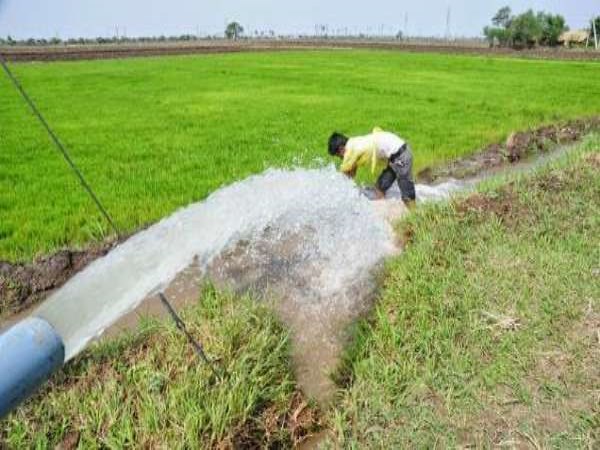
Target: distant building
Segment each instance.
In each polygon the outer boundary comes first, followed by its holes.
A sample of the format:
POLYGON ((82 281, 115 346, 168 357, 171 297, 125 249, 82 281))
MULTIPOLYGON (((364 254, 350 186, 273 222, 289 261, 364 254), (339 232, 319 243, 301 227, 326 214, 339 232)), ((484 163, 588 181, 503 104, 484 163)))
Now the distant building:
POLYGON ((576 46, 587 45, 589 37, 589 30, 571 30, 573 31, 568 31, 561 34, 558 40, 558 42, 566 47, 576 46))

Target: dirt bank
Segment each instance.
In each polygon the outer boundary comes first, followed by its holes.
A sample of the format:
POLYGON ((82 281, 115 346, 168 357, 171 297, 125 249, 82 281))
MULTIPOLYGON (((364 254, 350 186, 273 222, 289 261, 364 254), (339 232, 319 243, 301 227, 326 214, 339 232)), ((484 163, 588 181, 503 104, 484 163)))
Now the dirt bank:
POLYGON ((16 264, 0 261, 0 320, 22 311, 46 298, 52 291, 61 286, 72 276, 97 258, 104 255, 113 247, 114 243, 97 244, 86 250, 74 250, 64 249, 52 255, 41 258, 29 264, 16 264))
POLYGON ((463 54, 575 60, 600 59, 600 52, 561 48, 549 49, 514 50, 510 49, 491 48, 478 44, 427 42, 403 42, 388 40, 343 39, 290 39, 286 40, 249 40, 245 41, 207 40, 185 42, 100 44, 94 45, 33 46, 1 47, 0 51, 8 61, 40 61, 123 58, 151 56, 245 52, 276 51, 319 49, 371 49, 392 50, 408 52, 428 52, 452 54, 463 54))
POLYGON ((462 179, 475 176, 511 165, 527 159, 547 152, 560 145, 567 145, 577 142, 584 136, 594 131, 600 130, 600 116, 582 119, 543 126, 532 130, 513 132, 504 143, 493 143, 479 151, 453 161, 445 165, 425 168, 417 174, 417 181, 424 183, 433 183, 450 178, 462 179))

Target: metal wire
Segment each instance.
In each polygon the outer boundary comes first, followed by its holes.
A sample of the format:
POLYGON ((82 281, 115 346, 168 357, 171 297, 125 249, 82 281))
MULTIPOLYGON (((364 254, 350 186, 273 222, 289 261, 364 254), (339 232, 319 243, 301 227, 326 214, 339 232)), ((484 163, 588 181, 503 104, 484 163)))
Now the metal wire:
POLYGON ((120 232, 115 223, 94 192, 89 184, 85 179, 82 174, 69 155, 66 149, 44 118, 39 110, 9 68, 3 55, 0 52, 0 64, 11 81, 42 125, 55 145, 79 180, 84 189, 85 189, 109 224, 116 234, 120 236, 120 232))
POLYGON ((186 327, 185 324, 168 301, 166 297, 163 292, 159 292, 158 296, 165 307, 169 313, 175 323, 177 327, 186 337, 198 355, 203 361, 210 368, 213 373, 217 378, 221 378, 214 367, 212 362, 208 358, 205 353, 201 344, 195 340, 193 336, 189 332, 186 327))

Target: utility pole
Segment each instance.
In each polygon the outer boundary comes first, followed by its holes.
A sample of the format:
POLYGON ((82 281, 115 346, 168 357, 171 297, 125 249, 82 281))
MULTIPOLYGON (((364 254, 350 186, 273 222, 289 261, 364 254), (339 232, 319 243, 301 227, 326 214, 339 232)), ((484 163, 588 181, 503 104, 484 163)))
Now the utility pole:
POLYGON ((451 32, 451 8, 449 5, 447 9, 446 22, 446 28, 445 37, 448 42, 450 40, 451 32))

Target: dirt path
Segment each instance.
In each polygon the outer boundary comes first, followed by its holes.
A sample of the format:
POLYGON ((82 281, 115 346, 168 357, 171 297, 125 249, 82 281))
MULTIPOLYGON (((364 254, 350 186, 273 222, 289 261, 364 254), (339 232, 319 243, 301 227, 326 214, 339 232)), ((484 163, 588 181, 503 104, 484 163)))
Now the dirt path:
POLYGON ((426 52, 452 54, 463 54, 573 60, 600 60, 600 52, 588 50, 558 48, 554 49, 546 49, 516 50, 500 48, 490 48, 485 46, 448 43, 418 43, 384 40, 338 39, 300 39, 278 40, 250 40, 233 42, 219 39, 187 42, 101 44, 95 45, 31 46, 0 47, 0 51, 9 62, 72 60, 109 59, 151 56, 248 52, 301 50, 314 49, 369 49, 392 50, 407 52, 426 52))

